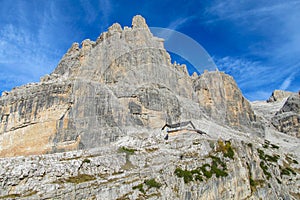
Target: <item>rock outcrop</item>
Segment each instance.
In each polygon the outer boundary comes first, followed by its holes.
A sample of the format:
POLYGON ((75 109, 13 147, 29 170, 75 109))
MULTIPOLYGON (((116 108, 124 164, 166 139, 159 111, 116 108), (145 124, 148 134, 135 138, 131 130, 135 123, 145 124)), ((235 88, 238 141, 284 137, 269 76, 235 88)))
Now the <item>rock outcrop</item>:
POLYGON ((209 138, 195 134, 187 134, 171 137, 168 143, 164 143, 161 138, 149 137, 149 133, 141 133, 129 139, 132 146, 123 146, 128 141, 120 140, 119 147, 113 146, 84 151, 69 152, 46 155, 0 159, 0 199, 120 199, 201 199, 205 200, 226 199, 298 199, 300 194, 299 185, 300 174, 296 169, 299 165, 294 157, 286 154, 276 145, 267 141, 263 145, 254 143, 236 140, 232 141, 217 140, 214 136, 209 138))
POLYGON ((248 102, 243 96, 232 78, 219 72, 212 72, 204 74, 197 78, 189 76, 185 65, 172 64, 170 57, 163 45, 163 40, 152 35, 144 19, 140 16, 133 17, 132 28, 127 27, 123 29, 119 24, 115 23, 94 42, 89 40, 84 40, 81 45, 74 43, 64 56, 53 73, 42 78, 40 83, 24 86, 11 91, 0 99, 0 156, 10 156, 48 153, 80 149, 88 149, 108 144, 117 140, 133 130, 146 128, 159 129, 166 123, 176 123, 188 120, 198 120, 210 116, 221 124, 231 126, 240 130, 249 130, 263 136, 263 128, 259 124, 248 102))
POLYGON ((221 72, 209 72, 205 71, 204 74, 200 75, 196 80, 194 86, 196 92, 199 100, 199 104, 204 107, 207 112, 212 119, 242 130, 246 127, 254 129, 258 135, 263 136, 264 134, 264 129, 262 124, 256 117, 253 111, 249 102, 243 96, 241 92, 236 83, 232 77, 221 72))
POLYGON ((280 131, 296 137, 300 138, 300 95, 298 94, 293 94, 288 97, 288 98, 283 106, 275 115, 272 119, 272 124, 280 131))
POLYGON ((281 101, 287 98, 294 93, 286 91, 280 90, 274 90, 272 94, 268 100, 266 101, 268 102, 272 102, 281 101))

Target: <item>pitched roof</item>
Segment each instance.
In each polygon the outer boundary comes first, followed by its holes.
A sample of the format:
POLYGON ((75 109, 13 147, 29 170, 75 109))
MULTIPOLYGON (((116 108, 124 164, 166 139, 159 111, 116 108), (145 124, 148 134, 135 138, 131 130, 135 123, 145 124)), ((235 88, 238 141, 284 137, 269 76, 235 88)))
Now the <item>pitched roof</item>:
POLYGON ((162 131, 165 127, 174 128, 185 127, 186 126, 190 124, 191 124, 191 125, 193 128, 194 130, 195 128, 194 124, 190 121, 185 121, 187 122, 182 122, 174 124, 166 124, 162 127, 162 131))

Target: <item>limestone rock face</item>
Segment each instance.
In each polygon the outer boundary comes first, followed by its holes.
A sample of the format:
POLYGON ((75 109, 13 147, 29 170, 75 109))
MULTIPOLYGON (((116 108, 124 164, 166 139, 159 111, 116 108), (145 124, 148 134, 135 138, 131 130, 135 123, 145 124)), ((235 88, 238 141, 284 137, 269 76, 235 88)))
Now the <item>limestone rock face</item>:
POLYGON ((300 174, 295 168, 299 167, 295 157, 290 154, 286 157, 281 148, 273 150, 272 143, 267 142, 263 144, 271 147, 264 148, 259 144, 247 141, 225 141, 189 133, 170 138, 169 142, 165 143, 145 133, 141 133, 129 139, 132 146, 122 146, 127 142, 123 141, 117 146, 103 147, 91 150, 60 153, 46 155, 0 159, 0 198, 23 199, 126 199, 132 200, 137 199, 199 199, 203 200, 226 199, 298 199, 300 192, 299 186, 300 174), (223 146, 226 142, 227 147, 233 148, 231 156, 227 156, 223 146))
POLYGON ((282 101, 284 99, 288 97, 292 94, 294 93, 286 91, 280 90, 274 90, 272 94, 268 100, 266 101, 269 102, 282 101))
MULTIPOLYGON (((4 93, 0 99, 0 199, 188 199, 300 199, 299 151, 300 139, 277 132, 272 126, 264 127, 239 89, 232 77, 220 72, 206 72, 199 76, 195 74, 189 76, 185 65, 172 64, 170 57, 163 45, 163 40, 153 36, 142 16, 135 16, 130 27, 122 28, 119 24, 115 23, 95 41, 85 40, 80 44, 74 43, 64 56, 52 74, 42 77, 39 83, 25 85, 4 93), (166 132, 161 128, 167 124, 185 124, 179 122, 187 122, 196 128, 182 131, 176 126, 166 141, 166 132)), ((288 98, 286 103, 276 115, 278 127, 288 131, 299 131, 299 95, 288 98), (290 125, 294 118, 289 118, 287 125, 280 116, 287 114, 291 116, 298 115, 297 123, 290 125)), ((265 112, 265 106, 258 105, 260 113, 268 113, 268 117, 262 119, 270 121, 275 111, 265 112)), ((267 104, 280 104, 263 102, 267 104)))
POLYGON ((242 130, 246 127, 251 127, 255 129, 258 135, 264 135, 263 128, 262 124, 256 117, 252 109, 250 104, 243 96, 241 92, 232 77, 221 72, 205 72, 201 75, 196 80, 194 84, 194 88, 197 95, 199 99, 199 104, 204 107, 208 114, 215 120, 224 124, 227 124, 231 126, 242 130))
POLYGON ((211 72, 203 75, 190 77, 185 65, 172 64, 170 56, 164 48, 163 40, 153 36, 148 27, 144 18, 140 16, 135 16, 132 21, 132 27, 123 28, 116 23, 109 27, 107 32, 102 33, 96 41, 85 40, 80 44, 74 43, 60 61, 56 69, 52 73, 41 78, 41 82, 31 85, 23 86, 3 95, 0 100, 0 157, 9 156, 50 153, 80 149, 87 149, 109 144, 114 142, 134 131, 143 129, 160 130, 166 123, 170 124, 191 120, 199 120, 210 116, 221 124, 236 128, 253 130, 249 132, 261 132, 262 127, 255 124, 257 120, 251 109, 248 102, 243 96, 231 77, 217 72, 211 72), (259 128, 259 131, 252 128, 259 128))
POLYGON ((293 94, 289 96, 282 108, 278 111, 272 119, 272 124, 280 131, 296 137, 300 138, 300 98, 299 94, 293 94))
MULTIPOLYGON (((72 96, 73 84, 68 82, 58 82, 54 84, 37 84, 24 86, 14 90, 7 95, 0 98, 0 156, 9 156, 47 153, 51 152, 54 146, 54 142, 53 140, 57 134, 65 135, 64 133, 71 124, 70 117, 72 111, 73 101, 72 96)), ((66 150, 73 150, 72 144, 75 145, 78 141, 78 135, 70 135, 63 140, 70 143, 69 145, 65 144, 66 150)), ((56 146, 65 145, 57 143, 56 146)))

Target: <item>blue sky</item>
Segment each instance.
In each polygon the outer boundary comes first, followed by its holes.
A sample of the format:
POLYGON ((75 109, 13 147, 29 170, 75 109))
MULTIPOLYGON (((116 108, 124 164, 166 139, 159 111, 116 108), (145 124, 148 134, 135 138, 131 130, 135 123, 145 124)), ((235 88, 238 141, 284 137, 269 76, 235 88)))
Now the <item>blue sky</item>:
POLYGON ((246 98, 250 100, 266 100, 274 89, 282 89, 297 92, 300 88, 300 0, 285 1, 273 0, 247 0, 243 1, 235 0, 159 0, 139 1, 115 0, 0 0, 0 91, 10 90, 14 87, 31 82, 37 82, 41 76, 52 72, 63 55, 73 42, 80 42, 87 38, 94 40, 113 23, 117 22, 124 26, 130 26, 132 17, 137 14, 143 15, 150 27, 159 27, 172 29, 181 32, 197 41, 211 55, 220 71, 224 71, 234 77, 246 98))

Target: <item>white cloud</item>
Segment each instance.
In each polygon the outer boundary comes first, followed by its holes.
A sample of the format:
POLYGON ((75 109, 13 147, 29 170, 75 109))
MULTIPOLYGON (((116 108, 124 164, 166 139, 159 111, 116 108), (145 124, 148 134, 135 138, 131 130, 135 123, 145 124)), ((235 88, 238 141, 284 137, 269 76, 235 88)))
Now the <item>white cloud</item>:
POLYGON ((285 79, 282 84, 281 84, 279 89, 281 90, 285 90, 288 89, 292 82, 295 77, 295 73, 293 73, 285 79))
MULTIPOLYGON (((244 54, 238 57, 225 57, 217 60, 217 66, 221 66, 225 71, 233 75, 242 89, 247 91, 247 94, 252 96, 255 94, 259 95, 264 94, 268 91, 281 88, 287 90, 294 88, 297 81, 297 74, 299 74, 300 62, 300 11, 300 1, 281 1, 277 0, 273 1, 269 1, 247 0, 242 2, 235 0, 220 0, 213 3, 207 8, 203 18, 205 23, 211 27, 220 24, 225 24, 231 27, 232 32, 237 30, 239 39, 245 39, 249 45, 244 45, 244 54)), ((234 36, 236 33, 232 33, 234 36)), ((239 43, 238 39, 236 42, 239 43)))
POLYGON ((99 0, 99 8, 100 12, 102 15, 102 24, 103 22, 102 28, 105 27, 106 27, 110 24, 107 23, 109 23, 109 19, 111 14, 113 5, 111 4, 110 0, 99 0))
POLYGON ((90 1, 82 0, 80 0, 81 7, 82 7, 85 13, 85 21, 90 24, 94 22, 97 17, 98 13, 97 14, 97 9, 95 9, 95 5, 92 5, 90 1))

